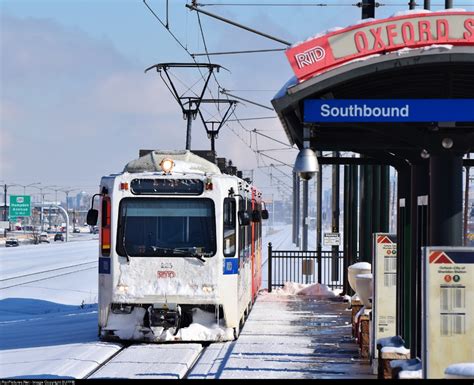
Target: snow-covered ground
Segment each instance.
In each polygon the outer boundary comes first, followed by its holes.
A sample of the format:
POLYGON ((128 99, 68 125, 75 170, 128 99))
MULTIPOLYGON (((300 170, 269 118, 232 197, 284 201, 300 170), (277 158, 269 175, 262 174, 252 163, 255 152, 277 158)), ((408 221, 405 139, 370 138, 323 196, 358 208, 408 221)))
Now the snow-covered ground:
MULTIPOLYGON (((83 242, 55 243, 36 245, 24 245, 14 248, 0 248, 0 378, 82 378, 90 373, 100 364, 120 350, 120 344, 98 342, 97 333, 97 299, 98 289, 97 262, 98 243, 96 238, 82 237, 83 242)), ((274 249, 286 250, 297 249, 291 242, 291 225, 281 225, 270 228, 265 227, 263 233, 263 288, 267 286, 267 242, 272 242, 274 249)), ((101 374, 108 376, 106 369, 101 374)), ((191 357, 195 353, 188 352, 191 357)), ((127 376, 126 370, 122 375, 127 376)))

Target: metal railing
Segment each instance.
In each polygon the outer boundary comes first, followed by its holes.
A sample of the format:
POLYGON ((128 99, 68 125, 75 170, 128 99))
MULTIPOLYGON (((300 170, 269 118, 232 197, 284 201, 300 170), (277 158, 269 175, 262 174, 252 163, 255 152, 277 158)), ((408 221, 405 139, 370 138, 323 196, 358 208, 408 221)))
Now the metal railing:
POLYGON ((276 250, 272 250, 272 244, 268 243, 268 291, 271 292, 272 288, 283 287, 286 282, 292 282, 306 284, 322 283, 332 289, 343 289, 344 275, 344 269, 343 252, 323 251, 276 250))

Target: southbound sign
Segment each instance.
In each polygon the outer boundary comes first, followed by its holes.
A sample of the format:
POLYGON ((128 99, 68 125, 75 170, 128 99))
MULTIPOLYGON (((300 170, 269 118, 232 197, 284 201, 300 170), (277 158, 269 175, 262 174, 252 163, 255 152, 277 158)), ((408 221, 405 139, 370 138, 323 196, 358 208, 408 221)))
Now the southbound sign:
POLYGON ((285 53, 298 80, 303 81, 315 75, 352 60, 376 54, 381 54, 406 48, 419 48, 434 45, 474 45, 474 12, 461 12, 445 11, 447 12, 416 13, 363 23, 310 39, 300 44, 290 47, 285 53))
POLYGON ((308 99, 304 102, 304 123, 344 122, 474 122, 474 99, 358 99, 334 100, 308 99))

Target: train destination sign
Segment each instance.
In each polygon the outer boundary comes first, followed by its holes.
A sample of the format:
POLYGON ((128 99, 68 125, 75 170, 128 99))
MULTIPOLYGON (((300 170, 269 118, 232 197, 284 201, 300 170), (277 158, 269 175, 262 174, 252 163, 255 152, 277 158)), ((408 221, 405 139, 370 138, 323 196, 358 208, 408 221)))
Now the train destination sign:
POLYGON ((413 13, 374 21, 370 21, 311 38, 302 43, 290 47, 285 53, 298 80, 303 81, 315 75, 352 60, 361 58, 376 54, 381 54, 406 48, 417 48, 435 45, 474 45, 474 12, 461 12, 445 11, 447 12, 413 13))
POLYGON ((462 122, 474 122, 474 99, 356 99, 334 100, 308 99, 304 101, 304 122, 310 123, 339 122, 449 122, 453 121, 462 122))

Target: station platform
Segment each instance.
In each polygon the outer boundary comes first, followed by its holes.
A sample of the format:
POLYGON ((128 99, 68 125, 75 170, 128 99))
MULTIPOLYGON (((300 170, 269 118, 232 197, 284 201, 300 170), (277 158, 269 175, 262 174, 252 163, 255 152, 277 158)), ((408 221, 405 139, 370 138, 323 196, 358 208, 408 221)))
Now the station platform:
POLYGON ((225 344, 225 346, 211 345, 206 353, 197 364, 189 378, 256 379, 375 379, 368 361, 360 359, 358 353, 358 345, 351 339, 351 312, 348 308, 348 304, 339 297, 328 299, 297 295, 285 295, 264 292, 258 297, 237 341, 225 344))

